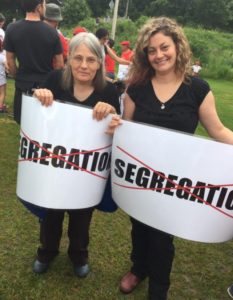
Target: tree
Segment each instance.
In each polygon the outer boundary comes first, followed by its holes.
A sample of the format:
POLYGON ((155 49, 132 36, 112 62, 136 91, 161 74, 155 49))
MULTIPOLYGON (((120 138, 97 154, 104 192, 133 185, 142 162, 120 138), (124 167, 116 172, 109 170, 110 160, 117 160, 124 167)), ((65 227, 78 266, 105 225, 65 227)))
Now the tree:
POLYGON ((63 11, 62 9, 63 17, 64 21, 63 22, 64 24, 74 26, 72 25, 77 25, 80 21, 91 16, 91 11, 86 1, 87 0, 65 0, 64 2, 63 11))
POLYGON ((87 0, 87 2, 92 11, 93 16, 96 17, 104 16, 106 15, 106 11, 110 8, 109 7, 110 0, 87 0))

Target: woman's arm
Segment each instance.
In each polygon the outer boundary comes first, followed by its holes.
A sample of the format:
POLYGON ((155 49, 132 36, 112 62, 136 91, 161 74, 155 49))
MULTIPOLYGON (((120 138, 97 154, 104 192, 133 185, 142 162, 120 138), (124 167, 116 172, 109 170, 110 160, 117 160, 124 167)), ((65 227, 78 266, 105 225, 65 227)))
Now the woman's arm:
POLYGON ((106 48, 108 53, 112 59, 113 59, 119 63, 125 65, 129 65, 131 62, 122 58, 121 58, 114 53, 108 45, 105 45, 106 48))
POLYGON ((202 124, 205 128, 209 135, 211 137, 217 141, 233 145, 233 132, 229 129, 224 126, 218 116, 215 104, 215 100, 212 92, 210 91, 205 98, 202 103, 199 109, 199 119, 202 124))

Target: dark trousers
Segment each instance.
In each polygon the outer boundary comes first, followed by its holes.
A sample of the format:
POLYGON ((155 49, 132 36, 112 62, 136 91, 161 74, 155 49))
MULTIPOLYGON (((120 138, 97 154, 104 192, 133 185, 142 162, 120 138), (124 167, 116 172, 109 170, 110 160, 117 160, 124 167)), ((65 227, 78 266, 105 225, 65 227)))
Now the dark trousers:
POLYGON ((16 87, 15 86, 14 102, 13 107, 14 119, 19 125, 20 123, 21 119, 21 115, 22 99, 22 92, 23 94, 22 90, 16 87))
MULTIPOLYGON (((77 266, 81 266, 87 263, 88 259, 89 230, 91 220, 94 208, 86 208, 88 209, 66 210, 69 216, 68 229, 69 245, 68 250, 68 254, 73 264, 77 266)), ((54 257, 58 255, 59 251, 59 247, 62 234, 63 221, 65 212, 65 210, 48 210, 45 218, 40 225, 40 237, 41 247, 39 247, 37 252, 38 256, 38 260, 42 262, 50 262, 54 257)))
POLYGON ((170 274, 175 251, 173 243, 173 236, 163 232, 155 229, 140 222, 132 218, 131 217, 132 226, 132 230, 131 234, 132 240, 132 246, 131 259, 133 263, 131 270, 131 272, 137 276, 142 279, 149 277, 149 300, 163 300, 167 299, 167 294, 170 284, 170 274))
POLYGON ((42 86, 43 86, 43 81, 39 82, 35 82, 35 81, 30 82, 24 81, 26 82, 18 81, 16 79, 15 86, 14 102, 13 107, 14 119, 19 125, 21 121, 22 97, 22 94, 25 93, 31 95, 32 93, 32 89, 34 88, 38 88, 42 86))

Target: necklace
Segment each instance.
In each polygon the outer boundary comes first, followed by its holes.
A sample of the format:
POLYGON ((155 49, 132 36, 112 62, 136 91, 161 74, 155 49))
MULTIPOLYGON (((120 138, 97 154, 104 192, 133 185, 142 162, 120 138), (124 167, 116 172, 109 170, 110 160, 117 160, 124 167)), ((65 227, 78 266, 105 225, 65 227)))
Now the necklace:
POLYGON ((165 109, 165 104, 163 103, 161 103, 161 108, 162 110, 165 109))
POLYGON ((165 103, 161 102, 156 96, 156 98, 160 105, 160 109, 163 110, 164 110, 166 106, 165 107, 165 103))

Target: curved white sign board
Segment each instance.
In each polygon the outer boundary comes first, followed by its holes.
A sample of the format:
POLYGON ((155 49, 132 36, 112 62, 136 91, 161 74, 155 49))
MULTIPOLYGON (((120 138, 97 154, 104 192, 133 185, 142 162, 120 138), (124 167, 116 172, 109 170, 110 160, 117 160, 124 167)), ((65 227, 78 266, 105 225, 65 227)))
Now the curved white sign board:
POLYGON ((22 199, 33 204, 46 208, 63 209, 74 209, 91 207, 98 204, 102 197, 110 168, 111 152, 111 146, 112 140, 110 136, 105 133, 110 117, 98 122, 92 118, 92 109, 76 105, 57 102, 55 100, 51 107, 44 107, 37 99, 23 95, 23 101, 21 123, 21 134, 19 154, 17 185, 17 195, 22 199))
POLYGON ((115 131, 112 154, 112 177, 113 197, 116 203, 129 215, 148 225, 176 236, 196 241, 207 242, 221 242, 233 239, 233 146, 220 143, 207 139, 164 129, 130 122, 124 121, 122 125, 115 131))

